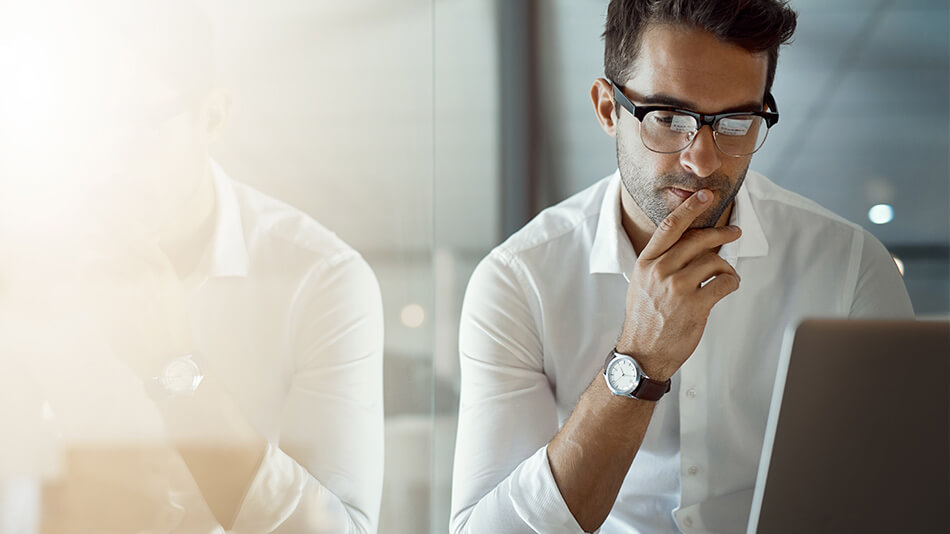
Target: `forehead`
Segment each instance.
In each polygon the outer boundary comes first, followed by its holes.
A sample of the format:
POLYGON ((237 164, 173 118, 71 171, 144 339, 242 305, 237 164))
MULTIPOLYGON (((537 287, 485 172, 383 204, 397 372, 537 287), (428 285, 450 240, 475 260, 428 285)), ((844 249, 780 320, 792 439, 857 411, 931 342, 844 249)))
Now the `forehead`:
POLYGON ((710 33, 700 29, 669 25, 650 25, 643 34, 639 53, 630 78, 624 85, 639 95, 660 95, 671 96, 693 104, 697 111, 710 113, 751 102, 761 102, 764 94, 768 63, 767 52, 752 53, 736 45, 723 42, 710 33))

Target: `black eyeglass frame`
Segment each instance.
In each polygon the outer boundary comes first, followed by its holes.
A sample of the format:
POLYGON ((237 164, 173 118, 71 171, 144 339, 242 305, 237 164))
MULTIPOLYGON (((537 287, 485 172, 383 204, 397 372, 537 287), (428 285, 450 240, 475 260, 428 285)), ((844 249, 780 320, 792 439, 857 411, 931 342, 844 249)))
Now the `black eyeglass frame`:
MULTIPOLYGON (((715 123, 723 118, 753 115, 761 117, 765 120, 767 128, 770 128, 780 120, 776 102, 770 91, 765 97, 765 105, 773 111, 742 111, 707 115, 686 109, 662 105, 653 105, 637 106, 624 94, 620 86, 611 80, 608 80, 613 88, 614 97, 616 102, 642 122, 647 113, 658 111, 668 111, 680 113, 693 117, 699 124, 696 133, 706 124, 712 129, 715 123)), ((723 152, 724 154, 735 157, 743 157, 755 153, 736 155, 723 152)), ((676 153, 686 149, 692 142, 692 138, 689 144, 677 151, 668 153, 676 153)), ((650 148, 646 147, 652 151, 661 153, 650 148)))

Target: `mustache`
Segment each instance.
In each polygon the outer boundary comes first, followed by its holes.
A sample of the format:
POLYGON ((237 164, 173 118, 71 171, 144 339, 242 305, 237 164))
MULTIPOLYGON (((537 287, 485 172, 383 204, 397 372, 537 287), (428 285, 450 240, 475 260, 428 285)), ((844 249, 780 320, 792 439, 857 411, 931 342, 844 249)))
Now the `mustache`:
POLYGON ((660 175, 654 180, 654 187, 657 191, 672 187, 675 188, 695 191, 700 189, 717 190, 728 190, 731 184, 729 178, 723 173, 718 171, 704 178, 701 178, 690 173, 668 173, 660 175))

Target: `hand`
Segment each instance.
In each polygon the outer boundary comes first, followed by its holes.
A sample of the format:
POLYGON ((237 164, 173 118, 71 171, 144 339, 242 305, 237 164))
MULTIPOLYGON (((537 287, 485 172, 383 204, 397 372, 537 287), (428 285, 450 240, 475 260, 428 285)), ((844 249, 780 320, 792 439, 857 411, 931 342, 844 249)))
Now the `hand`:
POLYGON ((626 315, 617 351, 634 355, 652 379, 663 381, 671 377, 691 355, 699 343, 712 307, 727 295, 738 289, 740 278, 734 269, 713 250, 739 238, 742 232, 735 226, 695 229, 688 227, 708 206, 712 194, 702 189, 684 201, 664 219, 640 254, 631 275, 626 298, 626 315), (703 286, 703 282, 713 277, 711 281, 703 286), (703 193, 708 198, 701 200, 703 193))

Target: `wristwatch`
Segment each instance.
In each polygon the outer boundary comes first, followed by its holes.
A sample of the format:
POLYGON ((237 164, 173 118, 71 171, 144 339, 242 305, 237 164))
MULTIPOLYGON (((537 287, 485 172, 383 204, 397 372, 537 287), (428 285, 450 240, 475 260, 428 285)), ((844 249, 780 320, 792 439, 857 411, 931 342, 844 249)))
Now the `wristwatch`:
POLYGON ((644 373, 639 363, 632 356, 617 352, 615 347, 608 353, 604 368, 604 377, 608 387, 614 395, 648 401, 657 401, 671 389, 671 379, 662 382, 651 379, 644 373))
POLYGON ((200 368, 192 354, 173 358, 166 362, 159 372, 148 381, 149 394, 156 400, 161 400, 193 394, 197 389, 204 377, 200 368))

